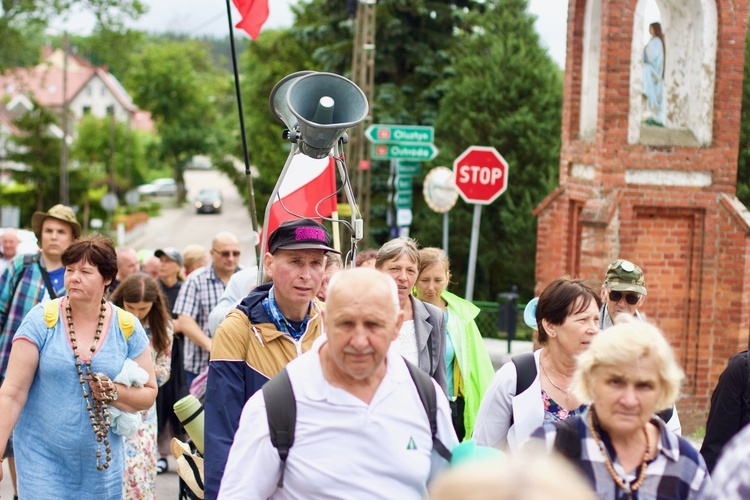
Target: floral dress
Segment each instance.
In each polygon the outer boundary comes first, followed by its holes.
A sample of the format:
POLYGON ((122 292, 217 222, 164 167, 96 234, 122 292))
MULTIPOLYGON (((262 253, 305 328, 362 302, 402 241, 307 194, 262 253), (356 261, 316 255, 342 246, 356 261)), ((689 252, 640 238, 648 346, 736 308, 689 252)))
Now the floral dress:
MULTIPOLYGON (((156 478, 156 463, 158 458, 157 439, 157 424, 156 403, 150 409, 141 412, 143 419, 141 426, 133 436, 125 439, 125 464, 123 480, 123 498, 144 500, 155 498, 156 478)), ((157 353, 152 348, 152 358, 158 388, 163 386, 170 377, 171 367, 171 347, 173 335, 171 324, 168 329, 169 344, 163 353, 157 353)), ((147 325, 144 326, 150 341, 151 333, 147 325)))
POLYGON ((579 415, 585 412, 587 408, 587 405, 583 404, 576 409, 572 410, 567 410, 556 403, 545 390, 542 390, 542 399, 544 407, 544 423, 567 420, 565 419, 579 415))

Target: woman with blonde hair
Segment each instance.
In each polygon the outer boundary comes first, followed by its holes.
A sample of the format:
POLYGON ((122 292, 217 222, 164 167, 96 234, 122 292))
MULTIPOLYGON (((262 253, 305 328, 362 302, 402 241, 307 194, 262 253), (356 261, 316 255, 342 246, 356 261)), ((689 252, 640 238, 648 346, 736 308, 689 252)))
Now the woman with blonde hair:
POLYGON ((554 449, 571 459, 585 475, 600 498, 652 498, 697 499, 702 497, 710 483, 704 460, 688 441, 670 431, 656 413, 673 405, 677 399, 683 375, 675 360, 672 348, 657 328, 643 321, 631 320, 614 326, 600 333, 579 357, 573 383, 573 391, 579 399, 590 405, 588 412, 563 422, 546 424, 533 435, 546 441, 548 449, 554 449))
POLYGON ((447 256, 442 249, 429 247, 419 250, 420 261, 419 272, 414 290, 415 297, 442 310, 446 317, 447 330, 445 356, 447 386, 453 422, 459 440, 463 440, 465 436, 471 436, 481 400, 491 381, 494 374, 494 369, 475 320, 481 310, 470 302, 448 291, 447 286, 450 281, 450 264, 447 256))

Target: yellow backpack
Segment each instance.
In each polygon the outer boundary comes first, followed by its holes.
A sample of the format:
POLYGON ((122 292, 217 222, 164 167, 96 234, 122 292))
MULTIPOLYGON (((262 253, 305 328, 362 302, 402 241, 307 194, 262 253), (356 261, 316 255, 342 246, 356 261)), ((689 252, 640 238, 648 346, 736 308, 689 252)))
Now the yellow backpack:
MULTIPOLYGON (((130 313, 117 306, 114 307, 117 309, 118 322, 127 342, 134 331, 135 325, 135 317, 130 313)), ((53 328, 57 323, 59 319, 59 307, 60 299, 58 298, 44 303, 44 318, 48 329, 53 328)))

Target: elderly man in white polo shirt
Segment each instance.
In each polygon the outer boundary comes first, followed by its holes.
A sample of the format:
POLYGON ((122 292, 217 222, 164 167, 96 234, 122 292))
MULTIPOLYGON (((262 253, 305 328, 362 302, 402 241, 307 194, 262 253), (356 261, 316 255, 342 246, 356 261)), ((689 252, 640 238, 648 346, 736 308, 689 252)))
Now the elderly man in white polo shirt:
MULTIPOLYGON (((448 464, 434 449, 428 417, 405 361, 390 344, 397 338, 403 318, 394 281, 386 274, 367 267, 340 271, 331 279, 324 314, 326 337, 322 337, 310 351, 287 365, 296 404, 296 435, 286 463, 282 487, 278 486, 282 462, 270 439, 263 391, 258 391, 245 406, 224 473, 219 499, 366 498, 422 499, 430 478, 448 464)), ((457 444, 447 400, 438 385, 430 379, 437 398, 437 438, 450 450, 457 444)))

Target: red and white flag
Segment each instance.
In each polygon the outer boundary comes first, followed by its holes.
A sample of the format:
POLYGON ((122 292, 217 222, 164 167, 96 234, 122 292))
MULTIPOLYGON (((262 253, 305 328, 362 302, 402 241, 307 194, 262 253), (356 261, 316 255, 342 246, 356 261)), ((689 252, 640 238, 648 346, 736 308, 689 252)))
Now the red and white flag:
POLYGON ((232 0, 242 19, 234 27, 244 30, 253 40, 257 40, 262 27, 269 15, 269 0, 232 0))
POLYGON ((279 188, 278 197, 271 206, 267 232, 264 227, 263 237, 272 232, 283 222, 295 219, 299 216, 321 220, 321 217, 329 217, 337 210, 336 181, 336 167, 334 158, 313 159, 302 154, 296 154, 293 158, 288 170, 279 188))

